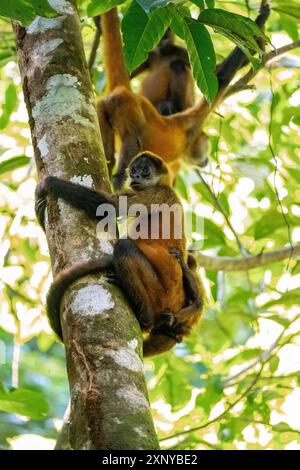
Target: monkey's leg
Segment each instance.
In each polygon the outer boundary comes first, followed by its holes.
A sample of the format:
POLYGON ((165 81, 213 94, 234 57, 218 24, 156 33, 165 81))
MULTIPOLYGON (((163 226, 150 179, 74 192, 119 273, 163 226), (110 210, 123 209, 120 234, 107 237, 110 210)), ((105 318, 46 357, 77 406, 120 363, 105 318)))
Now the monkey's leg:
POLYGON ((108 169, 110 178, 111 178, 112 173, 115 163, 115 138, 114 131, 111 124, 109 119, 109 115, 106 104, 106 100, 103 99, 97 103, 97 111, 99 124, 102 137, 105 155, 107 162, 108 169))
POLYGON ((143 347, 143 356, 148 357, 163 353, 168 351, 176 345, 177 341, 173 337, 167 336, 163 334, 155 333, 151 332, 148 337, 144 340, 143 347))
POLYGON ((201 167, 205 167, 209 161, 208 157, 209 147, 209 141, 207 135, 202 131, 200 131, 199 134, 194 139, 190 145, 188 154, 194 164, 198 165, 201 167))
MULTIPOLYGON (((199 283, 199 279, 192 269, 196 269, 196 262, 194 257, 190 253, 188 256, 188 265, 184 260, 179 250, 175 249, 171 249, 170 253, 177 258, 179 262, 182 269, 183 275, 183 280, 185 293, 187 302, 191 302, 195 304, 199 310, 203 305, 203 301, 201 296, 201 292, 199 283)), ((176 318, 178 318, 178 314, 176 314, 176 318)))
POLYGON ((122 137, 122 144, 119 158, 116 171, 112 179, 113 187, 115 191, 120 191, 124 184, 126 177, 126 170, 129 165, 131 161, 142 149, 142 140, 141 138, 142 132, 134 132, 132 135, 128 134, 124 134, 122 137))
POLYGON ((152 303, 156 299, 151 299, 149 295, 149 291, 156 291, 158 295, 162 295, 162 288, 161 283, 154 269, 148 260, 131 239, 119 239, 115 245, 114 250, 114 268, 120 285, 134 310, 143 329, 147 330, 151 329, 154 323, 154 315, 152 303))
POLYGON ((105 109, 110 124, 120 137, 121 143, 121 150, 117 166, 116 172, 113 178, 113 183, 114 189, 118 190, 122 188, 126 176, 125 171, 131 161, 142 149, 143 132, 145 124, 145 117, 138 97, 124 87, 119 87, 116 91, 105 99, 105 109))
POLYGON ((169 99, 173 105, 174 110, 173 113, 182 111, 186 108, 185 103, 185 98, 187 86, 187 80, 188 82, 186 67, 185 63, 180 58, 171 62, 170 67, 172 75, 170 86, 169 99))

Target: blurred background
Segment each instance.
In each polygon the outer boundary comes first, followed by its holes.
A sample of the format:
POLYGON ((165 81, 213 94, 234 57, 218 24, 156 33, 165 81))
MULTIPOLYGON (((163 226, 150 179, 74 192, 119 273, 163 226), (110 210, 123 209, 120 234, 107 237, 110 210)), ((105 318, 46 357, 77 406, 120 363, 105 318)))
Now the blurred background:
MULTIPOLYGON (((300 449, 300 261, 287 260, 245 272, 229 273, 200 270, 205 283, 207 299, 204 317, 192 335, 170 353, 144 363, 153 414, 162 448, 185 449, 300 449)), ((51 281, 48 251, 45 236, 34 217, 34 193, 36 178, 27 114, 23 98, 14 42, 10 21, 0 17, 0 449, 53 449, 68 401, 68 389, 63 346, 56 341, 45 316, 45 297, 51 281)), ((243 252, 257 254, 300 242, 300 48, 276 59, 253 79, 255 89, 243 91, 228 98, 210 118, 205 129, 210 141, 209 164, 201 173, 208 186, 203 184, 194 168, 186 164, 177 180, 176 187, 188 212, 192 204, 198 204, 189 228, 189 243, 197 242, 203 253, 218 256, 241 257, 243 252), (198 217, 203 218, 203 233, 195 233, 193 229, 198 217)), ((276 48, 299 39, 300 7, 293 1, 275 2, 265 31, 276 48)), ((216 1, 214 6, 255 18, 260 1, 216 1)), ((81 0, 82 32, 88 57, 95 32, 94 22, 85 15, 85 2, 81 0)), ((101 42, 92 72, 95 94, 103 94, 104 77, 101 42)), ((219 63, 235 46, 218 34, 211 34, 219 63)), ((133 83, 136 88, 140 79, 134 79, 133 83)))

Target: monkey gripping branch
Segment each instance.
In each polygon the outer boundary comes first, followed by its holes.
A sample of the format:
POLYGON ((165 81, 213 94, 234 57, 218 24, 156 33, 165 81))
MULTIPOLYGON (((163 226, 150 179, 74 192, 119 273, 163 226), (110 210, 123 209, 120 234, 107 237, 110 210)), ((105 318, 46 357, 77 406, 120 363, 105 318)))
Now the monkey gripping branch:
MULTIPOLYGON (((100 273, 79 280, 68 289, 64 298, 61 315, 71 399, 69 434, 71 448, 76 449, 157 449, 158 445, 150 410, 141 357, 142 341, 139 325, 117 288, 106 283, 100 273)), ((40 179, 48 175, 60 177, 97 189, 109 190, 108 176, 94 104, 94 99, 88 70, 84 54, 79 21, 74 0, 65 0, 56 4, 57 17, 50 19, 38 17, 26 28, 14 23, 24 95, 27 107, 38 175, 40 179)), ((52 267, 54 275, 79 260, 86 261, 111 252, 112 248, 107 239, 97 239, 95 224, 85 218, 84 214, 59 200, 49 199, 46 228, 52 267)))

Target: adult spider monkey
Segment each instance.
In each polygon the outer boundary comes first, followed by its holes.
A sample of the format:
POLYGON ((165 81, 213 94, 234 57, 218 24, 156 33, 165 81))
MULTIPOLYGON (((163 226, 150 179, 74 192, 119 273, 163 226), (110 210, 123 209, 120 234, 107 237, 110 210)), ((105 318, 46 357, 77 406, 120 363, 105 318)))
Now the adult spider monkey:
POLYGON ((162 115, 170 115, 182 111, 195 104, 194 82, 190 67, 188 54, 186 49, 175 44, 174 34, 168 29, 158 45, 154 50, 150 52, 146 61, 142 64, 131 74, 130 78, 133 78, 147 70, 147 75, 142 81, 139 93, 148 99, 162 115))
POLYGON ((143 330, 149 333, 144 342, 144 355, 148 356, 166 351, 188 334, 202 313, 203 299, 203 289, 201 281, 196 272, 196 263, 194 258, 186 252, 181 203, 170 186, 170 174, 164 162, 158 157, 149 152, 141 152, 130 164, 128 171, 128 185, 130 189, 117 195, 95 191, 85 187, 53 177, 48 177, 39 184, 36 191, 36 214, 43 228, 46 197, 49 193, 66 201, 75 207, 84 210, 89 218, 100 219, 96 214, 98 206, 105 203, 113 204, 118 214, 119 196, 127 196, 128 209, 135 204, 143 204, 147 211, 130 224, 128 239, 120 239, 116 242, 112 256, 106 256, 87 263, 81 263, 63 271, 54 280, 47 298, 47 312, 52 327, 61 340, 62 332, 60 320, 60 305, 64 292, 71 283, 88 274, 102 270, 113 269, 118 284, 123 290, 135 312, 143 330), (165 234, 164 208, 170 209, 169 217, 170 228, 169 233, 165 234), (145 236, 136 236, 137 223, 147 229, 145 236), (181 210, 179 214, 171 209, 181 210))
MULTIPOLYGON (((131 74, 130 79, 145 71, 148 72, 141 84, 139 91, 140 94, 145 97, 153 104, 160 114, 166 116, 181 112, 190 107, 195 106, 195 87, 193 77, 191 72, 189 59, 187 50, 184 48, 175 44, 175 36, 169 28, 158 45, 149 55, 146 61, 142 64, 131 74)), ((204 131, 199 130, 198 137, 191 150, 191 155, 194 164, 205 166, 208 160, 208 153, 209 143, 208 138, 204 131)))
MULTIPOLYGON (((224 92, 237 70, 248 62, 244 55, 237 47, 230 55, 217 69, 217 74, 219 81, 219 90, 215 100, 210 106, 205 100, 181 112, 163 117, 148 99, 132 92, 128 73, 126 69, 124 60, 117 9, 115 8, 101 16, 104 50, 104 63, 106 74, 108 95, 98 103, 97 109, 106 157, 109 163, 109 170, 111 175, 115 164, 115 135, 120 140, 120 154, 118 160, 116 172, 113 178, 114 188, 120 189, 125 179, 125 171, 133 157, 141 151, 148 150, 160 156, 170 168, 173 179, 179 171, 181 161, 184 155, 189 157, 200 166, 206 164, 206 156, 203 162, 202 136, 200 130, 205 119, 222 97, 224 92)), ((260 27, 264 24, 270 12, 268 4, 263 4, 256 22, 260 27)))
POLYGON ((113 9, 101 16, 101 24, 103 36, 104 54, 104 62, 106 74, 108 96, 99 101, 97 108, 106 156, 109 162, 109 170, 111 175, 115 162, 115 134, 120 142, 120 155, 118 161, 116 173, 113 179, 115 189, 121 188, 125 179, 125 171, 133 157, 141 151, 148 150, 162 157, 166 163, 170 165, 170 169, 174 176, 180 169, 180 158, 186 153, 193 157, 197 156, 199 137, 199 129, 202 119, 202 111, 197 107, 169 116, 162 116, 148 99, 132 92, 128 73, 125 66, 122 47, 117 9, 113 9))

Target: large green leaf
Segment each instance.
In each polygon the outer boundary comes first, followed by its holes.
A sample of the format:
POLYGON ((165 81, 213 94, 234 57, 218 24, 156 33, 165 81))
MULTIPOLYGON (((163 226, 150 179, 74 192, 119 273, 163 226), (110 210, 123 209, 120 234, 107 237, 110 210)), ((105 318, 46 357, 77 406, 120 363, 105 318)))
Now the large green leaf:
POLYGON ((32 419, 44 419, 49 411, 49 407, 47 402, 44 397, 40 393, 25 389, 20 388, 9 392, 0 391, 0 410, 10 413, 14 413, 26 416, 32 419))
POLYGON ((283 0, 273 0, 272 3, 272 10, 276 11, 281 14, 286 14, 294 18, 296 18, 300 19, 300 6, 298 1, 294 1, 290 0, 289 1, 283 0))
POLYGON ((10 0, 8 1, 1 1, 0 6, 0 16, 6 17, 11 19, 20 21, 25 24, 30 23, 34 18, 37 15, 48 17, 53 17, 57 16, 57 12, 52 9, 47 0, 10 0))
POLYGON ((122 29, 124 45, 124 53, 126 62, 129 72, 131 72, 147 59, 148 54, 157 44, 164 34, 171 22, 172 18, 171 11, 169 7, 160 8, 156 10, 148 16, 137 2, 133 1, 130 7, 124 17, 122 23, 122 29))
POLYGON ((17 156, 12 158, 11 158, 0 163, 0 174, 1 174, 12 171, 20 167, 28 165, 30 161, 30 157, 24 156, 17 156))
POLYGON ((253 51, 259 53, 260 49, 255 39, 261 37, 264 41, 269 42, 267 37, 259 28, 254 21, 249 18, 220 9, 204 9, 199 16, 198 20, 204 24, 213 28, 215 31, 220 33, 232 40, 248 57, 254 66, 258 66, 257 60, 252 57, 253 51))
POLYGON ((98 1, 100 0, 92 0, 89 4, 87 8, 87 12, 88 16, 92 17, 97 15, 102 14, 123 3, 124 3, 125 0, 104 0, 98 1))
POLYGON ((218 81, 215 73, 216 67, 216 59, 213 45, 209 33, 203 25, 194 19, 182 16, 177 12, 175 12, 177 19, 182 25, 184 33, 184 37, 187 45, 190 61, 194 77, 198 86, 204 95, 207 101, 211 102, 214 98, 218 90, 218 81))

